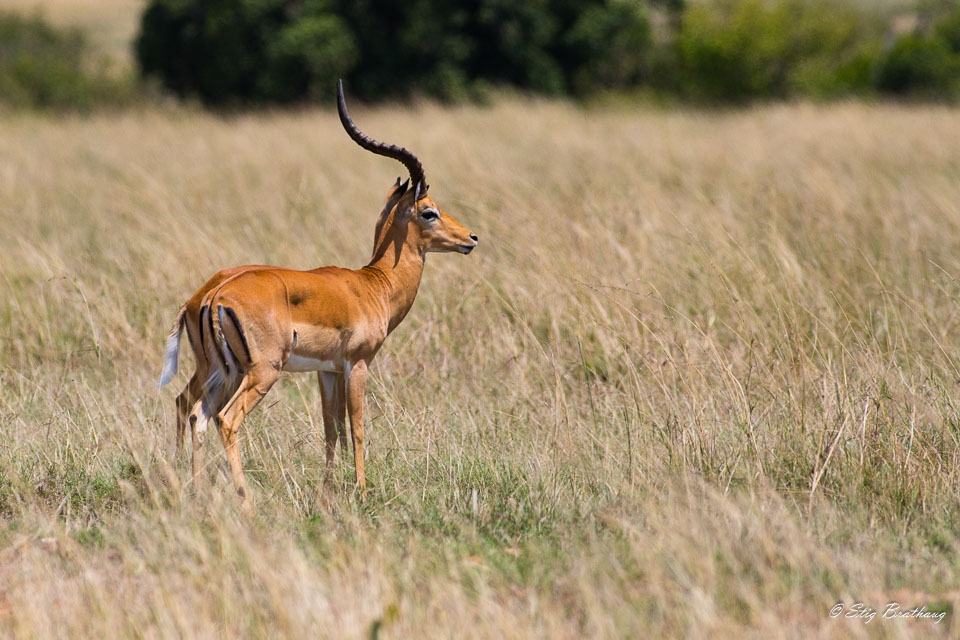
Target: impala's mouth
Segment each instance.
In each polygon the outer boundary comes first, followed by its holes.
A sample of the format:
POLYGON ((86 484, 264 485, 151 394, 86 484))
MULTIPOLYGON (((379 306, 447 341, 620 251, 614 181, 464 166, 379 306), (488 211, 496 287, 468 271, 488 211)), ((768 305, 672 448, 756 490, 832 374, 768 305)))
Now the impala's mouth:
POLYGON ((478 245, 479 239, 477 235, 470 233, 469 237, 472 242, 471 244, 462 243, 458 245, 458 250, 465 255, 468 254, 478 245))

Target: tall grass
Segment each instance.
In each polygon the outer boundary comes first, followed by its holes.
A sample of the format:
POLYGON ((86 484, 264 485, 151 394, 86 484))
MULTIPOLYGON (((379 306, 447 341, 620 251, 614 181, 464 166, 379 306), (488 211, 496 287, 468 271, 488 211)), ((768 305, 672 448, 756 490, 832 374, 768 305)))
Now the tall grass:
POLYGON ((357 110, 356 119, 370 134, 414 148, 425 162, 433 197, 481 237, 472 255, 430 255, 418 302, 378 357, 367 399, 369 498, 359 505, 351 494, 352 464, 338 456, 338 489, 322 495, 322 430, 316 381, 305 375, 285 377, 241 428, 241 448, 256 509, 250 518, 239 513, 219 441, 211 440, 203 486, 191 486, 186 461, 174 458, 173 389, 156 390, 165 334, 179 304, 216 268, 243 263, 361 266, 370 254, 376 211, 400 167, 356 149, 325 110, 219 119, 182 110, 59 120, 23 115, 0 120, 0 434, 0 629, 16 636, 568 637, 597 636, 921 637, 951 630, 960 572, 958 509, 960 221, 960 118, 949 108, 858 105, 782 106, 735 112, 584 111, 553 103, 506 101, 491 108, 357 110), (883 608, 889 600, 949 613, 944 622, 832 619, 827 611, 839 601, 883 608))

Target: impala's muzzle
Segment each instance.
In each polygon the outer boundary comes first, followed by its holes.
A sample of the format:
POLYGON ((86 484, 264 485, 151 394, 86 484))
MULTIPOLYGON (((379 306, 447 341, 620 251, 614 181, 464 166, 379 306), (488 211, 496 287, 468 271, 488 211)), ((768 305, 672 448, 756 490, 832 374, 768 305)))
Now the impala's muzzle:
POLYGON ((476 234, 470 234, 469 236, 472 241, 472 244, 461 244, 458 246, 458 250, 465 255, 470 253, 478 244, 479 239, 476 234))

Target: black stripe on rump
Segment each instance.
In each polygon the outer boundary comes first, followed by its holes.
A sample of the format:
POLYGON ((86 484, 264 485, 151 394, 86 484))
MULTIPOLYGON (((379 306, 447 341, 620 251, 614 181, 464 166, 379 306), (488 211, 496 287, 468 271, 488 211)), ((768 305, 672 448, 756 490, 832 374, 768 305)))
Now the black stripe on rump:
MULTIPOLYGON (((232 308, 224 306, 222 309, 226 312, 234 326, 240 338, 246 357, 247 363, 252 362, 249 347, 242 328, 236 315, 232 308)), ((227 345, 229 349, 229 343, 227 345)))
POLYGON ((203 305, 200 310, 199 318, 200 339, 201 352, 206 355, 204 335, 206 333, 203 326, 205 319, 209 313, 209 308, 207 305, 203 305))
POLYGON ((225 375, 229 370, 229 365, 225 354, 220 346, 220 342, 217 338, 216 330, 213 324, 212 313, 212 309, 208 308, 207 315, 207 322, 210 336, 216 354, 219 358, 221 367, 223 368, 225 375))

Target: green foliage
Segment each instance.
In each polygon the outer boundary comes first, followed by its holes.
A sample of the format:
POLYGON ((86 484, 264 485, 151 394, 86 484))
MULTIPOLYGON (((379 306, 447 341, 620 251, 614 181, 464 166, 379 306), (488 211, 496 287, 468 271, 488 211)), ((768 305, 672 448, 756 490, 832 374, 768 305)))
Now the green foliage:
POLYGON ((127 89, 123 82, 93 68, 96 62, 91 57, 86 40, 79 31, 54 28, 38 17, 25 17, 10 13, 0 13, 0 101, 16 108, 38 108, 87 110, 98 103, 119 101, 126 97, 127 89))
POLYGON ((797 95, 825 96, 869 91, 871 61, 879 50, 883 27, 852 7, 821 0, 806 2, 802 0, 721 0, 717 2, 692 5, 684 14, 677 45, 680 63, 679 90, 692 97, 716 101, 741 101, 753 99, 797 95))
POLYGON ((280 100, 292 100, 306 94, 317 97, 326 97, 334 92, 332 79, 354 64, 357 56, 356 42, 341 18, 330 14, 318 13, 304 18, 286 26, 280 31, 276 40, 267 44, 266 51, 268 71, 259 77, 259 86, 265 96, 280 100))
POLYGON ((296 21, 292 20, 283 0, 212 0, 208 2, 194 2, 190 0, 154 0, 143 14, 140 33, 135 46, 137 59, 143 74, 161 78, 166 87, 183 96, 195 94, 206 103, 219 104, 235 101, 268 100, 283 102, 298 98, 323 85, 332 86, 335 78, 349 68, 356 54, 353 37, 339 18, 325 11, 325 3, 306 1, 299 7, 296 21))
POLYGON ((306 0, 296 4, 281 0, 152 0, 144 14, 135 49, 143 74, 159 77, 167 87, 180 95, 195 95, 208 105, 260 102, 290 102, 328 96, 340 76, 346 78, 353 93, 369 100, 420 92, 448 100, 469 97, 492 85, 511 85, 546 94, 587 93, 600 88, 624 88, 643 81, 650 49, 649 24, 645 4, 628 0, 534 0, 520 4, 503 0, 415 0, 406 4, 382 0, 306 0))
POLYGON ((609 88, 632 86, 645 80, 648 72, 648 57, 636 53, 646 51, 651 47, 649 19, 638 3, 620 0, 601 6, 593 6, 583 12, 570 30, 568 37, 571 49, 585 52, 585 62, 572 73, 573 88, 580 93, 586 93, 598 86, 609 88))
POLYGON ((894 94, 924 97, 957 97, 960 93, 960 9, 955 9, 934 19, 932 28, 925 33, 919 31, 900 38, 896 43, 882 58, 878 78, 878 85, 881 90, 894 94))
POLYGON ((895 45, 884 57, 879 75, 878 84, 881 89, 896 94, 924 94, 929 95, 948 94, 956 91, 958 80, 958 57, 950 51, 947 43, 937 38, 913 34, 902 38, 895 45))
MULTIPOLYGON (((490 87, 509 86, 546 95, 587 97, 612 90, 628 97, 635 88, 706 103, 743 103, 758 100, 876 95, 948 100, 960 98, 960 11, 951 0, 916 0, 914 29, 897 29, 891 11, 851 0, 590 0, 532 0, 521 4, 504 0, 355 0, 151 0, 145 9, 134 48, 139 70, 176 94, 216 106, 329 101, 338 78, 345 78, 351 94, 370 101, 422 94, 445 100, 481 99, 490 87)), ((53 28, 39 18, 0 12, 0 102, 16 107, 88 110, 97 105, 130 101, 134 86, 129 77, 118 77, 90 49, 81 31, 53 28)))
POLYGON ((936 36, 942 40, 953 54, 960 54, 960 9, 957 9, 946 15, 936 23, 935 30, 936 36))

